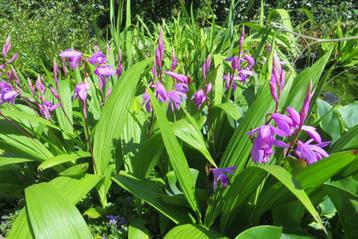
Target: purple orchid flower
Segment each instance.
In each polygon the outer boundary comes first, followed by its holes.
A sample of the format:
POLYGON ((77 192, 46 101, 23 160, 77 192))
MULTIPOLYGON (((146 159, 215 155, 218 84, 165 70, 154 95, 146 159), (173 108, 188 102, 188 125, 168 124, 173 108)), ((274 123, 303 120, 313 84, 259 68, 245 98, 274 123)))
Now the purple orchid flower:
POLYGON ((59 71, 57 62, 55 61, 57 60, 54 60, 53 65, 53 75, 54 79, 57 89, 59 89, 59 82, 58 75, 59 71))
POLYGON ((161 82, 157 81, 154 85, 153 87, 155 90, 155 95, 159 102, 164 102, 168 100, 169 98, 168 94, 165 88, 161 82))
POLYGON ((122 57, 122 53, 121 49, 119 49, 118 58, 118 62, 116 70, 116 74, 118 77, 122 75, 123 69, 122 57))
POLYGON ((177 58, 174 51, 174 48, 172 48, 172 62, 171 66, 170 71, 174 71, 176 69, 178 62, 177 58))
POLYGON ((2 54, 5 59, 7 55, 8 54, 11 48, 11 40, 10 36, 8 36, 5 41, 4 46, 3 44, 2 54))
POLYGON ((230 84, 232 84, 232 90, 235 91, 237 87, 236 83, 237 77, 236 78, 228 73, 224 75, 225 87, 226 91, 228 91, 230 87, 230 84))
POLYGON ((102 65, 107 63, 107 59, 105 54, 100 50, 99 50, 95 52, 88 60, 89 63, 95 66, 102 65))
POLYGON ((52 85, 50 85, 49 88, 52 94, 56 99, 60 99, 58 94, 56 90, 54 89, 52 85))
POLYGON ((232 167, 224 168, 216 168, 212 169, 214 179, 213 182, 214 191, 216 191, 219 183, 221 184, 222 188, 226 188, 229 184, 229 181, 228 174, 233 174, 237 167, 233 166, 232 167))
POLYGON ((41 78, 41 77, 39 74, 35 83, 36 88, 41 94, 42 96, 45 92, 45 86, 42 81, 41 78))
POLYGON ((11 104, 15 104, 16 96, 17 98, 18 94, 17 92, 13 90, 12 86, 5 82, 6 81, 1 81, 0 84, 0 105, 1 105, 6 102, 11 104))
POLYGON ((68 49, 66 50, 61 52, 59 55, 63 60, 68 59, 70 63, 71 68, 74 69, 77 67, 81 66, 80 65, 82 54, 81 52, 72 49, 68 49))
POLYGON ((102 66, 97 67, 95 71, 94 72, 99 78, 99 87, 102 91, 105 86, 107 81, 107 78, 111 76, 116 74, 116 71, 110 66, 106 65, 102 65, 102 66))
POLYGON ((144 94, 143 95, 143 100, 142 105, 145 105, 145 109, 146 107, 147 112, 152 112, 152 106, 150 101, 150 97, 147 90, 146 90, 144 94))
POLYGON ((211 63, 211 59, 209 55, 206 60, 204 62, 202 66, 202 75, 204 80, 206 80, 207 74, 210 69, 211 63))
POLYGON ((187 76, 180 74, 169 71, 165 71, 164 73, 170 77, 182 83, 188 84, 189 82, 189 80, 187 76))
POLYGON ((189 88, 187 84, 183 83, 179 83, 175 84, 175 90, 180 92, 184 94, 186 94, 189 90, 189 88))
POLYGON ((242 49, 245 37, 245 29, 246 28, 242 27, 242 32, 240 38, 239 45, 239 49, 241 55, 243 51, 242 49))
POLYGON ((52 102, 48 101, 44 101, 43 104, 38 104, 38 106, 40 110, 41 115, 46 119, 50 119, 51 117, 51 112, 55 110, 55 109, 59 107, 59 104, 53 104, 52 102))
POLYGON ((304 122, 305 121, 307 116, 309 112, 310 105, 311 99, 313 94, 311 93, 312 91, 312 82, 311 80, 307 89, 306 94, 303 105, 300 112, 301 124, 302 126, 304 122))
POLYGON ((270 81, 270 91, 273 98, 277 106, 279 103, 279 99, 284 87, 285 83, 285 72, 282 68, 281 62, 276 54, 274 54, 273 59, 273 64, 272 73, 270 81))
POLYGON ((87 93, 90 88, 89 82, 85 81, 76 85, 75 88, 74 98, 78 98, 84 102, 86 102, 88 95, 88 93, 87 93))
POLYGON ((155 60, 156 64, 160 70, 162 67, 162 63, 164 55, 164 47, 165 49, 163 35, 163 31, 161 28, 158 40, 158 45, 156 51, 155 60))
POLYGON ((183 93, 178 91, 172 90, 174 91, 171 91, 167 92, 169 103, 169 108, 174 112, 175 108, 176 109, 178 110, 184 99, 186 99, 186 94, 183 93))
POLYGON ((282 141, 278 140, 275 139, 276 135, 282 136, 286 135, 284 134, 286 133, 270 125, 264 125, 249 132, 248 133, 249 137, 250 136, 257 133, 257 135, 253 143, 253 146, 251 150, 251 156, 254 162, 257 163, 267 163, 269 160, 272 154, 274 153, 273 146, 280 147, 288 147, 288 145, 282 141))
POLYGON ((199 109, 201 108, 202 104, 206 102, 208 98, 208 94, 209 94, 212 88, 212 84, 210 82, 207 86, 205 92, 203 89, 199 89, 193 96, 192 99, 194 99, 194 102, 195 104, 198 108, 199 109))
POLYGON ((10 64, 14 62, 18 59, 19 55, 20 54, 16 53, 5 63, 10 64))
POLYGON ((28 85, 30 90, 33 95, 35 94, 35 88, 32 83, 30 79, 28 77, 28 85))
POLYGON ((329 156, 329 154, 323 149, 322 148, 330 144, 330 142, 322 142, 316 145, 310 144, 312 142, 312 138, 306 142, 303 143, 303 142, 299 140, 296 148, 295 153, 298 158, 303 159, 308 163, 306 164, 312 164, 324 158, 329 156))

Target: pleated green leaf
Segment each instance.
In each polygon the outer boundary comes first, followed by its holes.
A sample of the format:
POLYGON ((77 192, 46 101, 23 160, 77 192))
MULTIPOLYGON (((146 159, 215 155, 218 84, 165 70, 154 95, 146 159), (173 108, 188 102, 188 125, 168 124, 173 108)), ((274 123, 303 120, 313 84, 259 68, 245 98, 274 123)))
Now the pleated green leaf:
POLYGON ((149 233, 147 229, 145 227, 145 222, 143 219, 137 218, 130 222, 128 232, 128 239, 148 239, 149 237, 149 233))
POLYGON ((123 188, 137 197, 143 200, 156 209, 175 223, 187 223, 192 221, 190 213, 184 208, 180 208, 176 206, 167 205, 161 198, 163 195, 164 191, 163 189, 164 185, 150 180, 137 178, 123 171, 121 171, 119 175, 113 178, 113 181, 123 188))
POLYGON ((354 149, 358 148, 358 125, 355 126, 344 133, 333 145, 331 149, 332 152, 338 152, 344 150, 350 149, 354 149))
POLYGON ((268 226, 264 225, 265 226, 258 226, 250 228, 239 234, 235 239, 264 239, 262 238, 269 239, 281 239, 282 229, 281 227, 272 226, 268 226))
POLYGON ((38 239, 61 239, 65 238, 72 239, 88 239, 92 238, 90 231, 79 211, 76 208, 59 190, 47 183, 41 183, 29 187, 25 190, 26 208, 27 216, 31 224, 31 228, 35 238, 38 239))
POLYGON ((324 191, 328 194, 338 212, 339 217, 344 229, 344 234, 345 238, 349 239, 353 239, 358 238, 358 195, 344 189, 338 186, 331 184, 327 184, 323 186, 324 191))
POLYGON ((109 163, 112 158, 113 150, 118 144, 118 141, 120 137, 128 115, 129 109, 136 91, 136 87, 150 60, 151 59, 147 59, 138 63, 126 71, 124 73, 113 88, 113 89, 104 107, 100 118, 97 124, 94 139, 93 151, 96 164, 96 172, 101 175, 104 174, 109 163))
POLYGON ((225 237, 213 231, 211 231, 202 226, 193 224, 183 224, 185 225, 180 225, 175 227, 168 232, 164 237, 164 239, 215 239, 227 239, 227 237, 225 237))
POLYGON ((68 162, 74 161, 81 158, 90 157, 90 153, 89 152, 85 152, 82 151, 78 152, 77 152, 69 154, 64 154, 58 155, 52 158, 46 160, 39 165, 38 169, 42 171, 43 170, 68 162))
POLYGON ((148 90, 153 107, 155 115, 156 115, 163 141, 165 147, 172 167, 182 188, 184 195, 188 202, 190 206, 197 214, 200 218, 200 211, 198 207, 197 202, 195 195, 195 184, 190 171, 189 166, 183 151, 175 136, 174 132, 167 118, 154 95, 150 90, 148 90))
POLYGON ((23 163, 30 162, 35 161, 31 159, 21 158, 4 157, 0 157, 0 167, 8 165, 23 163))
POLYGON ((124 73, 114 86, 112 91, 106 102, 101 114, 100 118, 96 126, 93 145, 93 152, 95 163, 95 171, 96 173, 105 177, 98 189, 98 190, 102 205, 105 206, 107 202, 106 195, 109 189, 111 182, 110 178, 111 172, 109 165, 113 157, 115 149, 119 144, 119 140, 126 122, 130 106, 135 95, 137 85, 141 77, 150 61, 150 59, 146 59, 136 64, 125 72, 124 73))
MULTIPOLYGON (((58 177, 49 182, 51 186, 56 188, 61 191, 64 197, 68 200, 74 205, 80 201, 89 191, 93 189, 95 185, 99 182, 100 178, 95 175, 88 174, 81 178, 63 177, 58 177)), ((15 239, 24 238, 29 239, 33 238, 28 221, 26 213, 26 208, 22 209, 19 215, 16 219, 13 225, 9 234, 9 239, 15 239)))

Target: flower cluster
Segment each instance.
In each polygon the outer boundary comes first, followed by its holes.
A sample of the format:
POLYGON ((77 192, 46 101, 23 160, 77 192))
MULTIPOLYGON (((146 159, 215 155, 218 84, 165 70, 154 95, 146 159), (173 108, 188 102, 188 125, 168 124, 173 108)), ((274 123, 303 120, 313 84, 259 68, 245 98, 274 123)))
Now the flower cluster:
POLYGON ((307 90, 303 105, 299 113, 292 107, 286 107, 287 115, 278 113, 278 109, 280 96, 285 85, 285 74, 280 61, 276 54, 274 55, 272 76, 270 82, 270 92, 276 104, 276 108, 269 121, 264 125, 248 132, 248 135, 252 137, 256 136, 253 142, 253 146, 251 152, 251 157, 255 163, 267 163, 274 152, 274 146, 284 148, 286 152, 286 155, 290 155, 291 150, 297 158, 305 160, 307 164, 311 164, 325 157, 328 157, 328 153, 322 148, 328 145, 330 142, 322 142, 321 137, 314 127, 306 125, 304 123, 308 115, 312 96, 312 83, 311 81, 307 90), (311 139, 305 142, 300 141, 298 138, 301 131, 305 131, 311 139), (287 139, 288 143, 276 139, 277 136, 287 139), (271 119, 275 122, 276 127, 272 126, 270 123, 271 119), (316 144, 312 144, 313 140, 316 144))
MULTIPOLYGON (((152 82, 149 86, 154 90, 154 93, 159 102, 169 102, 169 107, 172 111, 180 109, 181 105, 187 98, 187 93, 189 90, 189 77, 174 72, 177 66, 178 61, 172 48, 172 61, 170 71, 163 71, 163 62, 165 46, 164 44, 163 31, 161 30, 158 40, 158 44, 156 50, 152 72, 153 78, 152 82), (174 85, 173 89, 167 90, 164 85, 164 81, 163 76, 166 75, 174 81, 174 85)), ((149 96, 147 91, 147 89, 143 95, 143 104, 148 112, 152 112, 152 107, 149 96)))
POLYGON ((230 73, 225 74, 224 78, 226 91, 229 91, 229 89, 236 90, 237 84, 238 82, 245 83, 246 83, 248 78, 254 75, 253 68, 255 64, 255 60, 250 55, 246 54, 244 54, 242 47, 244 40, 245 36, 244 29, 243 30, 240 38, 239 49, 239 56, 234 56, 224 59, 227 61, 231 63, 232 72, 230 73))
POLYGON ((15 69, 10 65, 13 63, 18 59, 19 54, 17 53, 13 54, 10 58, 9 52, 10 54, 11 46, 11 41, 10 37, 7 37, 4 44, 3 43, 2 56, 3 62, 1 63, 0 61, 0 78, 5 72, 5 75, 7 79, 7 81, 4 80, 0 81, 0 105, 4 104, 6 102, 12 104, 14 104, 17 97, 19 95, 18 88, 20 81, 17 75, 15 69))

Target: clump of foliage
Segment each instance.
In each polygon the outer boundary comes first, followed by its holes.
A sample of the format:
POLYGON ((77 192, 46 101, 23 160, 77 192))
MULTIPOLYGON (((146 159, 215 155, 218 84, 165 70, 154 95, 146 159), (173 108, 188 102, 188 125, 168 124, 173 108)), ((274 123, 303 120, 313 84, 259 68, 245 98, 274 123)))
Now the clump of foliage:
POLYGON ((337 47, 337 42, 324 42, 324 54, 299 71, 294 64, 294 58, 300 55, 300 45, 295 35, 272 27, 272 20, 293 29, 286 10, 272 9, 266 20, 262 17, 258 23, 245 22, 241 25, 235 24, 234 13, 232 4, 224 27, 213 23, 200 29, 190 17, 175 17, 172 22, 149 26, 141 19, 133 26, 128 10, 125 20, 111 8, 111 41, 104 42, 87 53, 72 48, 59 52, 60 61, 54 61, 52 69, 34 79, 26 78, 21 71, 13 67, 17 57, 8 38, 3 46, 1 67, 0 104, 0 148, 4 151, 0 159, 0 183, 7 185, 0 188, 0 194, 2 199, 24 199, 25 205, 12 226, 8 238, 78 238, 109 237, 148 238, 152 235, 169 239, 182 238, 246 238, 252 236, 320 238, 339 237, 355 238, 358 219, 357 173, 358 121, 356 103, 333 106, 319 98, 323 86, 329 79, 334 65, 329 64, 337 47))
POLYGON ((97 19, 104 11, 104 5, 97 1, 74 1, 70 0, 62 1, 47 1, 39 0, 31 1, 27 0, 15 1, 1 1, 0 2, 0 21, 1 27, 0 32, 1 40, 4 40, 7 35, 11 36, 13 40, 13 48, 22 54, 18 64, 25 69, 37 72, 43 72, 43 63, 46 67, 50 67, 53 59, 59 51, 72 46, 82 50, 87 49, 95 43, 97 19))

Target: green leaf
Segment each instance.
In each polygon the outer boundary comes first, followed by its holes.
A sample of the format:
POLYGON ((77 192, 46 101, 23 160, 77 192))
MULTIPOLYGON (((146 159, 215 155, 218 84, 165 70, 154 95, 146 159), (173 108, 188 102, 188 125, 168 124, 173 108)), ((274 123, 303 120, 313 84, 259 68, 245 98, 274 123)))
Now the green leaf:
POLYGON ((111 179, 115 182, 120 186, 137 197, 143 200, 152 206, 165 216, 177 224, 180 223, 191 222, 191 216, 188 211, 184 208, 180 208, 180 209, 176 206, 171 206, 166 204, 160 199, 163 194, 163 190, 164 184, 156 183, 150 180, 137 178, 123 171, 121 171, 118 176, 111 179))
POLYGON ((226 102, 224 103, 215 105, 214 109, 216 107, 217 107, 225 111, 226 114, 235 120, 237 120, 241 117, 241 113, 238 106, 230 102, 226 102))
POLYGON ((58 93, 60 97, 64 110, 63 110, 61 106, 60 108, 56 109, 56 115, 60 126, 66 134, 62 134, 66 140, 70 138, 66 135, 73 135, 74 131, 73 126, 73 119, 72 102, 71 81, 70 79, 60 80, 60 86, 58 90, 58 93))
POLYGON ((180 225, 175 227, 168 232, 164 237, 164 239, 200 239, 227 239, 227 237, 222 236, 219 234, 213 231, 211 231, 202 226, 193 224, 183 224, 185 225, 180 225))
POLYGON ((225 58, 224 56, 220 55, 214 55, 213 58, 215 69, 214 89, 214 105, 220 104, 222 102, 222 98, 224 94, 224 86, 223 82, 224 68, 223 62, 225 58))
POLYGON ((356 149, 358 146, 358 125, 355 126, 344 133, 333 145, 331 149, 332 152, 336 152, 349 149, 356 149))
POLYGON ((38 170, 40 170, 42 171, 49 168, 65 163, 75 161, 78 159, 83 158, 89 157, 91 156, 89 152, 80 151, 78 152, 77 152, 69 154, 64 154, 58 155, 52 158, 46 160, 39 165, 38 170))
POLYGON ((338 109, 339 112, 343 120, 349 129, 350 128, 351 128, 358 124, 358 101, 352 103, 342 107, 338 109))
MULTIPOLYGON (((88 174, 83 177, 79 178, 63 177, 58 177, 49 182, 51 186, 56 188, 61 191, 64 196, 74 205, 78 203, 89 191, 93 189, 95 185, 99 182, 100 178, 95 175, 88 174)), ((9 239, 13 239, 24 238, 29 239, 33 238, 32 234, 31 234, 25 209, 22 209, 19 215, 16 219, 10 231, 9 235, 9 239)))
MULTIPOLYGON (((94 137, 93 151, 96 171, 99 175, 111 175, 108 171, 108 166, 113 157, 114 148, 119 145, 119 139, 123 130, 129 112, 129 108, 135 95, 137 83, 138 83, 140 79, 151 59, 146 59, 136 64, 125 72, 117 82, 112 91, 104 107, 100 118, 96 126, 96 129, 94 137)), ((104 180, 104 184, 100 187, 99 192, 102 204, 106 205, 106 194, 109 187, 110 180, 104 180)))
MULTIPOLYGON (((289 172, 280 166, 272 165, 262 165, 258 166, 253 166, 265 171, 273 176, 287 189, 295 196, 313 217, 315 221, 321 225, 324 229, 321 219, 319 215, 307 194, 299 183, 299 181, 294 178, 289 172)), ((275 201, 273 200, 277 194, 278 187, 275 184, 269 191, 264 194, 265 197, 258 202, 258 214, 259 216, 270 207, 275 201)))
POLYGON ((263 239, 261 238, 270 239, 281 239, 282 229, 281 227, 272 226, 268 226, 264 225, 265 226, 258 226, 250 228, 244 231, 238 235, 235 239, 263 239))
POLYGON ((136 218, 130 222, 128 232, 128 239, 149 239, 149 233, 147 229, 145 227, 145 220, 138 218, 136 218))
POLYGON ((20 158, 4 157, 0 157, 0 167, 2 167, 8 165, 16 164, 21 163, 31 162, 35 160, 23 158, 20 158))
POLYGON ((80 213, 76 208, 60 191, 46 183, 41 183, 29 187, 25 190, 26 206, 27 215, 30 222, 32 231, 36 239, 46 238, 51 239, 74 238, 92 238, 90 231, 80 213))
POLYGON ((350 192, 338 186, 331 184, 325 184, 323 187, 324 190, 328 195, 331 199, 338 212, 339 217, 344 229, 344 234, 345 238, 353 239, 358 237, 358 195, 350 192))
MULTIPOLYGON (((207 148, 207 146, 204 139, 202 134, 199 129, 199 126, 196 124, 195 126, 189 122, 188 121, 187 119, 182 119, 177 121, 172 124, 173 129, 176 136, 188 144, 188 145, 202 153, 205 157, 212 165, 216 166, 216 165, 207 148)), ((195 121, 193 118, 191 121, 195 121)), ((192 117, 190 116, 188 115, 188 117, 192 117)))
POLYGON ((154 96, 152 92, 148 90, 155 114, 157 118, 158 123, 162 137, 164 145, 167 151, 171 165, 174 170, 180 184, 182 188, 184 195, 188 202, 190 206, 197 214, 200 219, 200 211, 198 207, 195 195, 195 184, 190 171, 187 160, 181 147, 176 138, 172 128, 166 116, 162 110, 157 100, 154 96))
POLYGON ((331 136, 332 140, 335 142, 341 135, 341 130, 342 132, 341 125, 339 119, 338 113, 333 108, 330 104, 320 99, 317 99, 316 106, 317 104, 317 113, 319 120, 319 124, 322 130, 331 136))

